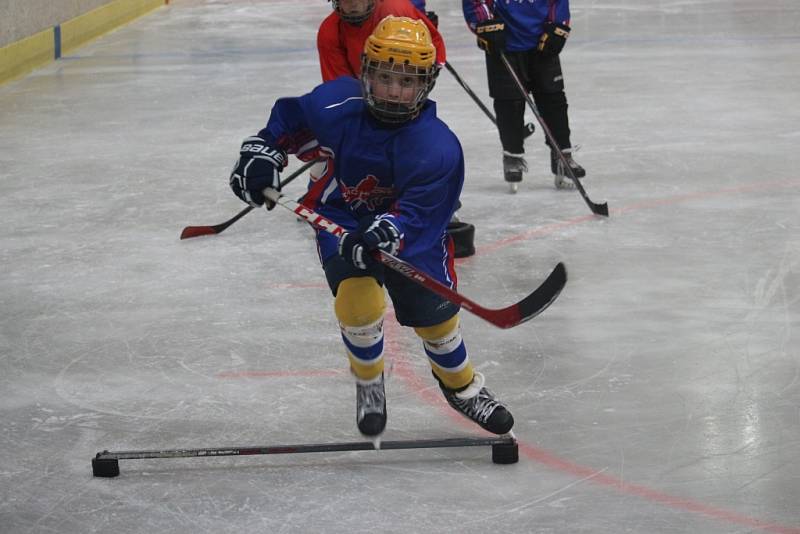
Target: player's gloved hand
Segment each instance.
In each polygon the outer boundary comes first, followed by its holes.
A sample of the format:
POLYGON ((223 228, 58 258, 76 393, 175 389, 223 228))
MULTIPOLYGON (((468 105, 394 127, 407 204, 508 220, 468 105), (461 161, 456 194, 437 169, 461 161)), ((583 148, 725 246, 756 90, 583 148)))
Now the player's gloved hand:
POLYGON ((266 202, 268 210, 274 208, 274 203, 266 199, 263 192, 266 188, 280 191, 280 171, 286 166, 287 154, 282 150, 269 147, 263 138, 256 136, 251 136, 244 140, 240 149, 240 154, 230 177, 230 186, 236 196, 253 207, 258 207, 266 202))
POLYGON ((363 233, 355 232, 346 232, 341 236, 338 247, 339 254, 348 263, 359 269, 365 270, 379 263, 372 256, 372 251, 381 250, 393 255, 399 251, 402 240, 402 235, 392 222, 386 219, 376 219, 363 233))
POLYGON ((570 32, 570 27, 562 23, 546 22, 544 26, 544 31, 540 37, 537 49, 541 53, 545 55, 556 55, 560 53, 564 47, 570 32))
POLYGON ((497 19, 492 19, 481 22, 476 25, 475 29, 478 47, 485 51, 487 54, 498 55, 505 50, 505 38, 504 23, 497 19))
POLYGON ((426 11, 426 13, 425 13, 427 17, 436 28, 438 28, 439 19, 437 14, 433 11, 426 11))

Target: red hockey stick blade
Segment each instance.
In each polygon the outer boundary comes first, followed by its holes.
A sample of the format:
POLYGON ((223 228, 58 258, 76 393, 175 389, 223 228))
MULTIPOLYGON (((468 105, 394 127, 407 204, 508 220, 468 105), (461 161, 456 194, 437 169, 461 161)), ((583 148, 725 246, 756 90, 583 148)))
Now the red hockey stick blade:
POLYGON ((559 262, 544 282, 535 290, 521 301, 507 308, 499 310, 486 310, 482 316, 497 326, 504 328, 512 328, 537 316, 551 305, 561 293, 567 281, 567 272, 564 264, 559 262))
POLYGON ((567 281, 566 269, 563 263, 558 263, 545 281, 534 291, 518 303, 499 309, 490 309, 482 306, 438 281, 423 271, 400 259, 381 251, 374 256, 384 264, 415 282, 452 302, 460 305, 465 309, 500 328, 507 329, 518 325, 535 317, 552 304, 561 292, 567 281))
POLYGON ((183 229, 180 238, 181 240, 191 238, 208 235, 211 235, 219 233, 213 226, 188 226, 183 229))
POLYGON ((242 217, 254 209, 251 205, 242 210, 235 216, 227 221, 216 225, 208 226, 188 226, 184 228, 180 236, 181 240, 200 236, 211 235, 220 233, 237 221, 242 217))

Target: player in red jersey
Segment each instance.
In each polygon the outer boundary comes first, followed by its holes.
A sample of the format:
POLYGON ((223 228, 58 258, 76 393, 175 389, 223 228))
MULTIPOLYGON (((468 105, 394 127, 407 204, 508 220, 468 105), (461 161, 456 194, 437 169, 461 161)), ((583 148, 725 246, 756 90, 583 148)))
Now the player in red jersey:
POLYGON ((442 66, 446 60, 446 53, 444 41, 433 23, 408 0, 333 0, 334 11, 322 22, 318 31, 317 40, 322 77, 323 81, 329 81, 343 75, 359 78, 361 67, 361 57, 367 37, 372 34, 379 22, 389 15, 406 17, 424 22, 430 32, 431 38, 436 49, 436 63, 442 66))

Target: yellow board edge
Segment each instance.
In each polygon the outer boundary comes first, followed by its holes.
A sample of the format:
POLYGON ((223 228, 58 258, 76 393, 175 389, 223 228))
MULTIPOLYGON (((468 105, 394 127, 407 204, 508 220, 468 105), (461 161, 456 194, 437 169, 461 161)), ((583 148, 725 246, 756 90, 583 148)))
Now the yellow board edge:
POLYGON ((66 54, 89 41, 98 37, 143 15, 164 4, 164 0, 116 0, 110 3, 61 24, 62 53, 66 54))
POLYGON ((22 76, 39 67, 53 61, 55 52, 54 30, 50 28, 0 48, 0 84, 22 76))
POLYGON ((54 60, 56 55, 56 49, 59 45, 62 54, 70 51, 112 30, 148 13, 158 7, 168 4, 168 0, 115 0, 107 4, 60 24, 60 43, 56 43, 58 34, 51 28, 9 44, 0 48, 0 84, 16 79, 54 60))

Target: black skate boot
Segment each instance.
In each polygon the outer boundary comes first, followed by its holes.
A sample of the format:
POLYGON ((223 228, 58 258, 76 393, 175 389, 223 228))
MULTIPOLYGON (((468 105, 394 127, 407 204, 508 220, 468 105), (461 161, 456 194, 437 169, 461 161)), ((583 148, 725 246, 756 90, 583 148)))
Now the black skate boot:
POLYGON ((484 387, 485 379, 481 373, 475 371, 473 380, 467 387, 459 391, 448 389, 439 381, 440 388, 449 404, 454 408, 486 430, 498 435, 507 433, 512 429, 514 422, 513 416, 503 404, 496 398, 494 394, 484 387))
POLYGON ((514 154, 504 151, 503 154, 503 164, 505 181, 508 182, 511 193, 516 193, 520 182, 522 181, 522 173, 528 171, 527 164, 522 154, 514 154))
POLYGON ((357 398, 357 425, 361 433, 366 436, 377 436, 382 433, 386 425, 387 418, 386 411, 386 404, 383 373, 380 376, 374 379, 366 381, 356 378, 357 398))
MULTIPOLYGON (((554 184, 557 189, 570 189, 575 187, 574 183, 567 173, 563 163, 559 157, 556 151, 551 150, 551 170, 554 175, 554 184)), ((573 149, 567 148, 562 151, 576 179, 584 178, 586 174, 585 169, 578 164, 572 157, 573 149)))

